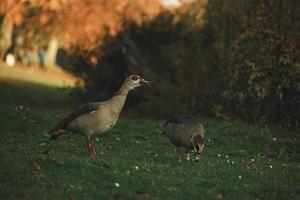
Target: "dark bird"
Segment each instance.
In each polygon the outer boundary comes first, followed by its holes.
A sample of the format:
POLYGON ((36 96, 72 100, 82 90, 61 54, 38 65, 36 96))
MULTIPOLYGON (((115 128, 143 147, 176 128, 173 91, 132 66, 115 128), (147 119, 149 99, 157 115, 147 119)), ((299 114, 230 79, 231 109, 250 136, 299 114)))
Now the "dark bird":
POLYGON ((169 139, 171 143, 175 146, 177 155, 179 161, 181 161, 181 155, 180 148, 185 148, 188 153, 189 150, 193 150, 196 156, 203 152, 204 144, 204 133, 205 131, 202 124, 200 124, 196 117, 188 115, 178 115, 173 117, 168 120, 167 121, 164 126, 164 133, 169 139))
POLYGON ((58 121, 57 125, 49 132, 53 134, 50 139, 56 139, 61 136, 68 133, 73 132, 84 134, 87 138, 87 146, 90 154, 94 159, 96 156, 96 152, 94 147, 92 143, 92 137, 97 135, 101 135, 111 128, 116 124, 117 120, 126 100, 129 91, 137 87, 149 85, 149 82, 137 75, 131 75, 124 81, 120 88, 115 94, 115 95, 106 101, 102 102, 94 102, 85 104, 78 107, 78 109, 73 112, 68 116, 59 122, 58 121))

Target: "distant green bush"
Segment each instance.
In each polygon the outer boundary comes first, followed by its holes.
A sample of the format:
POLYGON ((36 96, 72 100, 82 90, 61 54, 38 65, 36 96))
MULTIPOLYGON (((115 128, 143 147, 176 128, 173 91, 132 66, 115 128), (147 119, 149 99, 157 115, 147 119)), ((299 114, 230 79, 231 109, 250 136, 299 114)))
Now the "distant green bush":
POLYGON ((300 112, 300 61, 299 57, 300 53, 299 49, 296 44, 300 44, 300 39, 299 24, 296 19, 299 19, 300 6, 289 1, 273 1, 248 1, 244 7, 244 14, 239 14, 239 29, 237 37, 233 40, 223 57, 225 65, 222 73, 225 79, 227 88, 224 91, 225 98, 229 100, 233 109, 243 118, 252 121, 263 123, 270 123, 283 125, 287 127, 295 126, 299 128, 300 112), (248 9, 255 7, 255 9, 250 10, 248 9))

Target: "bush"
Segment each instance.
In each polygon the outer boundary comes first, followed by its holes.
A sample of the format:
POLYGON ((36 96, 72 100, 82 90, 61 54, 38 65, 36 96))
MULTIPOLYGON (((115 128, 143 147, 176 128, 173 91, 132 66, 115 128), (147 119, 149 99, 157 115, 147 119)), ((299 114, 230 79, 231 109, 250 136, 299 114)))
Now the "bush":
POLYGON ((226 63, 228 63, 223 72, 228 87, 225 93, 226 97, 230 100, 233 108, 239 115, 245 119, 258 122, 278 124, 286 126, 299 126, 300 112, 300 74, 299 49, 295 46, 300 43, 299 25, 296 25, 296 21, 295 14, 300 7, 294 5, 288 1, 265 1, 258 3, 250 2, 256 5, 256 9, 247 16, 243 16, 243 22, 241 25, 241 31, 230 47, 226 57, 226 63))

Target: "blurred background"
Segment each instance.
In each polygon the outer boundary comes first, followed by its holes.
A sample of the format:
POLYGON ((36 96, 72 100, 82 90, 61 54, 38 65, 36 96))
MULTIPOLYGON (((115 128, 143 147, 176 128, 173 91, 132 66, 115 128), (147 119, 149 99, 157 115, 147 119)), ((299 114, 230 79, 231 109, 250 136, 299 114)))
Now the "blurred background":
MULTIPOLYGON (((28 81, 70 88, 71 105, 89 101, 100 101, 111 97, 126 77, 131 74, 139 74, 153 83, 151 88, 137 90, 128 96, 124 115, 133 117, 152 118, 164 118, 179 113, 187 113, 224 119, 239 119, 263 125, 268 124, 299 130, 300 108, 300 54, 299 50, 300 38, 300 4, 295 0, 209 0, 46 0, 0 0, 0 54, 1 58, 0 71, 0 84, 7 86, 14 81, 28 81)), ((6 104, 6 100, 2 99, 0 104, 6 104)), ((41 104, 48 104, 43 99, 41 104)), ((34 98, 35 93, 28 94, 34 98)))

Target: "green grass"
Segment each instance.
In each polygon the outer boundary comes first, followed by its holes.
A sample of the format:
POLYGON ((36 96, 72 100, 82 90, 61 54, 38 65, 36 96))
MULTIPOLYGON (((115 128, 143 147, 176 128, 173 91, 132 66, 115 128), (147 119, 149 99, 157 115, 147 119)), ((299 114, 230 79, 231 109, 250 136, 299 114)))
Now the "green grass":
POLYGON ((47 131, 53 126, 55 122, 69 112, 69 100, 65 95, 64 90, 37 85, 19 83, 15 84, 6 84, 0 83, 1 98, 0 103, 0 132, 1 136, 0 145, 0 199, 296 199, 300 199, 299 158, 299 134, 277 129, 260 128, 237 121, 221 121, 204 118, 200 120, 206 128, 206 147, 200 162, 177 161, 175 152, 169 141, 158 131, 162 126, 164 121, 137 119, 120 119, 114 128, 94 142, 98 156, 95 161, 88 156, 85 137, 78 135, 68 135, 57 141, 49 141, 47 131))

